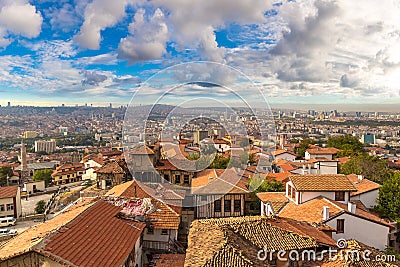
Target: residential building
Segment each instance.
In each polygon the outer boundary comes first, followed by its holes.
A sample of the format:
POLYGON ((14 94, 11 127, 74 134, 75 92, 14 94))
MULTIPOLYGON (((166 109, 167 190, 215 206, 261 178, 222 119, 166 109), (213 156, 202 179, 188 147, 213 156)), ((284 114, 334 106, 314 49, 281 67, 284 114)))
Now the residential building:
POLYGON ((53 139, 49 140, 39 140, 35 141, 35 152, 44 152, 49 153, 49 154, 54 152, 55 150, 56 152, 56 141, 53 139))
POLYGON ((4 187, 0 187, 0 217, 11 217, 18 218, 21 216, 22 212, 21 196, 20 191, 20 187, 18 186, 6 186, 4 187))
POLYGON ((332 234, 333 239, 338 240, 342 238, 347 240, 354 239, 381 250, 385 249, 388 244, 388 235, 392 227, 390 223, 369 212, 361 201, 351 201, 351 194, 358 191, 356 187, 347 176, 338 174, 339 175, 289 175, 289 181, 286 185, 286 192, 276 193, 258 193, 257 195, 261 201, 261 214, 266 215, 277 215, 283 217, 306 221, 312 223, 325 224, 336 231, 332 234))
POLYGON ((26 230, 0 248, 0 266, 32 266, 36 267, 43 266, 121 266, 125 267, 136 266, 142 266, 142 253, 141 243, 143 230, 146 225, 142 222, 123 219, 117 216, 121 212, 122 208, 101 200, 94 203, 90 201, 78 203, 69 210, 46 222, 26 230))
POLYGON ((108 189, 112 187, 123 183, 132 180, 132 177, 128 168, 126 164, 125 160, 121 159, 120 160, 116 160, 108 163, 101 167, 96 170, 97 187, 104 189, 108 189))
POLYGON ((36 138, 37 136, 37 132, 35 131, 25 131, 23 135, 23 138, 26 139, 36 138))
POLYGON ((331 160, 333 159, 333 155, 337 154, 338 150, 339 149, 333 148, 325 148, 318 147, 314 148, 311 148, 306 150, 305 155, 305 159, 309 160, 310 159, 324 159, 331 160))
POLYGON ((293 152, 286 150, 282 149, 278 149, 274 151, 273 150, 272 155, 273 155, 275 160, 284 159, 284 160, 293 161, 295 160, 297 156, 293 152))
POLYGON ((228 169, 207 169, 200 171, 192 181, 191 193, 192 193, 196 209, 196 218, 216 218, 220 217, 245 216, 245 197, 249 192, 247 188, 247 183, 242 178, 242 174, 233 168, 228 169))
POLYGON ((52 174, 53 183, 56 185, 61 185, 70 183, 80 181, 85 171, 84 166, 82 163, 71 163, 69 164, 65 164, 58 167, 56 169, 52 174))
POLYGON ((371 209, 377 205, 377 201, 379 196, 379 191, 380 185, 372 181, 365 178, 361 175, 358 175, 352 174, 347 176, 349 179, 354 185, 356 187, 357 191, 351 193, 350 197, 350 201, 360 201, 366 208, 371 209))

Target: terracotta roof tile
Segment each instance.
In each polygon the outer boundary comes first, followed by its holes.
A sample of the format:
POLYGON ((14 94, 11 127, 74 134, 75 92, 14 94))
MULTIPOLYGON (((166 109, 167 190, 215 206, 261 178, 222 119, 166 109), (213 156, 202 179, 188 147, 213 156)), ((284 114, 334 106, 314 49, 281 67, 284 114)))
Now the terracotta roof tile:
MULTIPOLYGON (((289 218, 305 221, 311 223, 323 223, 323 208, 327 205, 329 208, 330 218, 332 218, 340 213, 346 212, 350 214, 347 210, 347 205, 321 196, 310 200, 298 205, 291 201, 280 211, 279 216, 289 218)), ((357 216, 386 226, 390 226, 386 221, 371 213, 357 206, 355 216, 357 216)))
POLYGON ((5 187, 0 187, 0 199, 7 198, 11 198, 16 196, 18 191, 18 186, 3 186, 5 187))
POLYGON ((159 258, 156 263, 155 267, 182 267, 184 266, 185 258, 185 254, 161 254, 159 258))
POLYGON ((306 175, 290 175, 289 178, 292 182, 296 190, 301 191, 355 191, 357 190, 354 186, 345 175, 341 174, 317 175, 319 174, 308 174, 306 175))
POLYGON ((378 184, 372 181, 365 178, 359 179, 358 175, 352 174, 347 176, 349 179, 353 184, 356 187, 357 191, 351 193, 351 196, 353 196, 361 194, 372 191, 373 190, 378 190, 381 186, 378 184))
POLYGON ((284 218, 272 217, 248 216, 246 217, 237 217, 214 219, 210 219, 194 221, 190 229, 188 240, 188 248, 186 253, 185 266, 265 266, 265 262, 258 261, 257 254, 259 250, 265 248, 269 251, 274 250, 284 250, 314 248, 320 244, 335 245, 335 241, 312 225, 306 223, 284 218))
POLYGON ((229 169, 206 169, 201 171, 197 173, 197 177, 192 179, 192 194, 210 194, 233 193, 248 193, 247 184, 243 178, 241 173, 238 172, 233 168, 229 169))
POLYGON ((330 147, 331 148, 326 148, 316 147, 318 148, 313 148, 305 150, 310 154, 313 155, 321 155, 332 154, 332 155, 337 153, 338 151, 338 149, 330 147))
POLYGON ((139 239, 146 224, 143 223, 125 220, 116 217, 121 208, 100 200, 75 219, 59 230, 53 235, 37 246, 36 250, 67 262, 70 262, 78 266, 91 266, 95 267, 102 266, 121 266, 126 260, 134 248, 137 239, 139 239))
POLYGON ((19 255, 32 250, 33 246, 40 242, 53 231, 68 223, 79 215, 92 205, 91 201, 85 201, 79 203, 71 208, 67 211, 43 223, 41 223, 31 227, 5 243, 0 247, 0 260, 4 260, 10 258, 14 256, 19 255))

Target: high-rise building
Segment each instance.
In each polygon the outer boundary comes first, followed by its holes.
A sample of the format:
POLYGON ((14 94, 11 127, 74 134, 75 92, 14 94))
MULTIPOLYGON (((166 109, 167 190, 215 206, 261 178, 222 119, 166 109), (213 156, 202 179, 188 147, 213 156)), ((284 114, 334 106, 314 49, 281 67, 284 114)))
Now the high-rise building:
POLYGON ((36 138, 37 136, 37 132, 33 131, 25 131, 23 137, 23 138, 27 139, 32 138, 36 138))
POLYGON ((35 152, 43 152, 41 151, 48 153, 53 153, 56 149, 56 141, 53 139, 49 140, 43 140, 35 141, 35 152))
POLYGON ((7 105, 7 107, 11 107, 11 102, 8 102, 7 105))

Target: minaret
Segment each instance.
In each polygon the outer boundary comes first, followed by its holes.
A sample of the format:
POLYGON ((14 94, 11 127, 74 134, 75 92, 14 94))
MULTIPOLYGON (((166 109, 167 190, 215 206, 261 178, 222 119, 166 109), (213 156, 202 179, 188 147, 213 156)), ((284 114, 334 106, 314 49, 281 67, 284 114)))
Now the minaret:
POLYGON ((26 149, 24 141, 24 139, 22 139, 21 146, 21 177, 20 181, 23 182, 27 182, 29 179, 29 172, 27 166, 27 160, 26 149))

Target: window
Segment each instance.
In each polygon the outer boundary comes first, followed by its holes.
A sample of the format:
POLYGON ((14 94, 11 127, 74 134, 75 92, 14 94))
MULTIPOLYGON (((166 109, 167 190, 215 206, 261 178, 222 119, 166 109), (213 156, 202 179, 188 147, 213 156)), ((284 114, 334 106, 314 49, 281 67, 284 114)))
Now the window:
POLYGON ((4 205, 0 205, 0 211, 5 211, 5 209, 4 205))
POLYGON ((222 208, 221 210, 221 200, 215 200, 214 203, 214 212, 221 212, 222 208))
POLYGON ((241 210, 241 200, 234 200, 234 212, 240 212, 241 210))
POLYGON ((175 175, 175 183, 180 183, 180 175, 175 175))
POLYGON ((207 195, 201 195, 200 197, 200 201, 204 202, 207 201, 207 195))
POLYGON ((162 229, 161 234, 162 235, 168 235, 168 229, 162 229))
POLYGON ((224 212, 231 212, 231 200, 224 200, 224 212))
POLYGON ((12 204, 7 204, 7 211, 11 211, 14 210, 14 205, 12 204))
POLYGON ((337 228, 336 232, 339 233, 344 233, 344 219, 337 219, 337 228))
POLYGON ((147 234, 152 235, 154 234, 154 229, 152 228, 147 228, 147 234))
POLYGON ((164 177, 165 180, 168 181, 169 181, 169 175, 165 174, 164 177))
POLYGON ((189 175, 184 175, 184 183, 189 184, 189 175))
POLYGON ((345 201, 345 192, 343 191, 337 191, 339 192, 335 192, 335 200, 338 201, 345 201))

